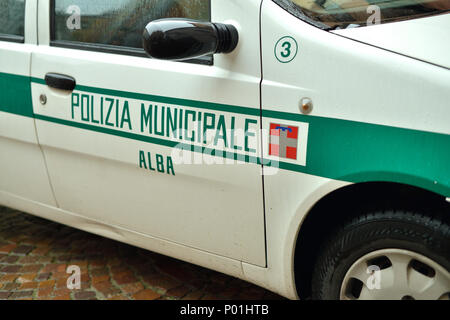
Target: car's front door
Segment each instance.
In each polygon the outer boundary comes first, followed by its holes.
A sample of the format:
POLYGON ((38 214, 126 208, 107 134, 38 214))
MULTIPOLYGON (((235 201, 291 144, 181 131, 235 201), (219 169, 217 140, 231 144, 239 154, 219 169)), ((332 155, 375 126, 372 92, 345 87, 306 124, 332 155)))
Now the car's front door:
POLYGON ((105 223, 194 248, 261 266, 265 265, 264 220, 261 171, 257 159, 260 119, 259 95, 260 71, 259 30, 259 1, 182 0, 146 1, 131 0, 99 1, 77 0, 40 1, 39 12, 39 46, 32 59, 32 95, 38 135, 46 157, 57 200, 62 209, 105 223), (145 57, 141 45, 141 34, 146 22, 162 17, 183 17, 233 23, 240 31, 240 43, 232 54, 209 57, 185 63, 155 60, 145 57), (58 79, 59 75, 71 77, 77 84, 71 92, 71 79, 58 79), (232 131, 246 131, 240 135, 232 131))

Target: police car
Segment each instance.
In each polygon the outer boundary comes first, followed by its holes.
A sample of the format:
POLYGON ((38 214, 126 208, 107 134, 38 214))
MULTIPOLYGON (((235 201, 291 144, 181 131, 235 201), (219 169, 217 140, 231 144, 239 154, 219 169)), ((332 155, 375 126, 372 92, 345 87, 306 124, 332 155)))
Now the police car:
POLYGON ((445 0, 13 0, 0 0, 0 204, 244 279, 292 299, 450 299, 450 75, 449 2, 445 0))

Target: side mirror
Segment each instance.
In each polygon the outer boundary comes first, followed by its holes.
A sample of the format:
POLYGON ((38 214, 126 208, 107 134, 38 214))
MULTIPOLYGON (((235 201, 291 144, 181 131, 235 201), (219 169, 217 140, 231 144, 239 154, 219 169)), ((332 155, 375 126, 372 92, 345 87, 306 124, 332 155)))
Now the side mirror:
POLYGON ((238 43, 238 33, 236 29, 233 25, 218 23, 211 23, 185 19, 172 18, 152 21, 145 28, 143 34, 143 46, 148 55, 153 58, 167 60, 175 60, 179 61, 202 57, 203 56, 218 53, 230 53, 235 49, 238 43))

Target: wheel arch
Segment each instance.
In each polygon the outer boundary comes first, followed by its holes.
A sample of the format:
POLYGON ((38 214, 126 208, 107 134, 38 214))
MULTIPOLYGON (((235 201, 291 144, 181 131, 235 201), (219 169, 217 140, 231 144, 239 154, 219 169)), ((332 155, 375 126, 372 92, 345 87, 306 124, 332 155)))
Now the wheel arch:
POLYGON ((293 266, 296 291, 300 299, 309 298, 311 291, 311 280, 317 255, 322 245, 338 227, 359 213, 363 209, 369 209, 386 208, 387 206, 408 209, 445 206, 448 208, 445 197, 432 191, 410 185, 393 182, 362 182, 341 187, 328 193, 317 201, 307 213, 298 228, 294 249, 293 266), (330 214, 330 212, 337 212, 340 214, 330 214))

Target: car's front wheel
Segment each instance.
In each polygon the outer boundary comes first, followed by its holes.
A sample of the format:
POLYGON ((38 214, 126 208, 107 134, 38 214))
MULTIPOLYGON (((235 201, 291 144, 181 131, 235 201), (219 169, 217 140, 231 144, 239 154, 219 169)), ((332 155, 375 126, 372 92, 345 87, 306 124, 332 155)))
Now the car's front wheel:
POLYGON ((343 226, 325 245, 317 261, 313 277, 313 299, 341 299, 345 300, 366 299, 450 299, 450 226, 443 218, 433 217, 406 211, 384 211, 361 215, 343 226))

